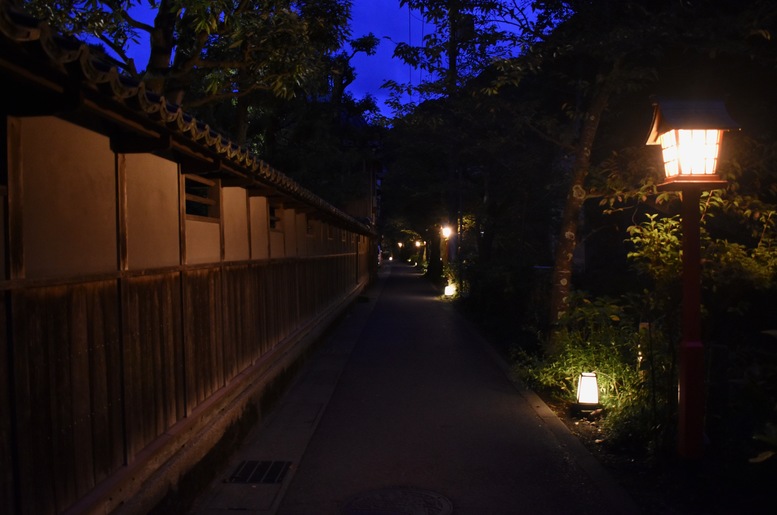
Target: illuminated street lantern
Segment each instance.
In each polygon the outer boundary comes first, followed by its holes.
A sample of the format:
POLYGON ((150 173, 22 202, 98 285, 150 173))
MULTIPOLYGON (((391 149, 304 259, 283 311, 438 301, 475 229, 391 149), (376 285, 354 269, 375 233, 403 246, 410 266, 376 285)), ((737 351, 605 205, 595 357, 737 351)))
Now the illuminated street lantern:
POLYGON ((725 184, 717 174, 717 163, 723 131, 739 128, 730 117, 722 101, 694 101, 664 100, 654 102, 654 112, 650 133, 647 141, 647 145, 661 145, 662 149, 666 181, 663 189, 672 189, 670 185, 687 183, 707 185, 711 188, 725 184))
POLYGON ((705 391, 704 350, 701 338, 701 263, 699 205, 702 191, 724 187, 725 183, 716 172, 723 131, 739 128, 730 117, 722 101, 692 101, 664 100, 654 102, 653 120, 647 142, 648 146, 661 144, 666 180, 658 189, 680 191, 682 195, 681 215, 682 233, 682 334, 679 352, 678 405, 678 451, 682 458, 699 459, 703 456, 705 391))
POLYGON ((445 268, 451 260, 452 248, 452 243, 450 240, 453 232, 450 226, 446 225, 441 227, 440 232, 442 237, 440 241, 440 258, 442 263, 445 268))

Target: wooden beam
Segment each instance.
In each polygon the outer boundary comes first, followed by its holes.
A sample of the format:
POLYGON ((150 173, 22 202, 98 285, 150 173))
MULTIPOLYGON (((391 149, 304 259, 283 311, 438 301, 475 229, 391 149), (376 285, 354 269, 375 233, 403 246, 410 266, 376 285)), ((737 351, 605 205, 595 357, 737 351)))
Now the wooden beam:
POLYGON ((114 157, 116 171, 117 215, 118 260, 118 269, 123 272, 129 270, 128 253, 128 223, 127 219, 128 203, 126 161, 126 156, 116 153, 114 157))
POLYGON ((277 196, 277 190, 269 186, 264 185, 260 184, 252 184, 246 187, 249 197, 270 197, 277 196))
POLYGON ((25 279, 24 255, 23 224, 24 211, 23 207, 24 191, 23 185, 21 121, 10 117, 7 121, 7 143, 8 181, 7 212, 8 220, 7 248, 9 280, 25 279))
POLYGON ((252 187, 250 185, 250 181, 248 181, 239 177, 232 176, 228 176, 222 179, 222 187, 242 187, 246 188, 250 195, 250 191, 252 187))
POLYGON ((83 106, 84 98, 82 93, 79 89, 67 87, 62 92, 47 91, 41 91, 34 88, 30 91, 7 91, 0 95, 0 110, 9 115, 18 117, 35 116, 46 116, 61 115, 75 111, 83 106))
POLYGON ((221 168, 221 159, 217 158, 209 159, 197 159, 186 156, 181 156, 180 162, 181 164, 181 172, 187 175, 200 175, 217 174, 221 168))
POLYGON ((156 137, 122 132, 111 136, 110 141, 110 147, 112 151, 118 154, 126 154, 149 153, 168 150, 172 147, 172 138, 170 133, 165 132, 161 133, 156 137))

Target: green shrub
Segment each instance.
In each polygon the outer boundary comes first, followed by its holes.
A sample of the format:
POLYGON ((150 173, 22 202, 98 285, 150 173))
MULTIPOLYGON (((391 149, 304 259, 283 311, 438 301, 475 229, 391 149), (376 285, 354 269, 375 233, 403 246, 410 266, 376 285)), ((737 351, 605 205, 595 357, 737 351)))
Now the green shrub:
POLYGON ((589 299, 577 292, 573 297, 569 310, 556 337, 560 343, 560 352, 552 356, 533 355, 519 349, 513 354, 516 374, 530 386, 543 392, 555 399, 572 405, 576 400, 576 384, 581 372, 596 372, 600 391, 600 403, 603 410, 601 425, 608 443, 642 452, 651 452, 667 443, 669 412, 672 408, 667 394, 675 387, 673 357, 659 330, 643 324, 642 330, 632 314, 632 309, 608 298, 589 299))

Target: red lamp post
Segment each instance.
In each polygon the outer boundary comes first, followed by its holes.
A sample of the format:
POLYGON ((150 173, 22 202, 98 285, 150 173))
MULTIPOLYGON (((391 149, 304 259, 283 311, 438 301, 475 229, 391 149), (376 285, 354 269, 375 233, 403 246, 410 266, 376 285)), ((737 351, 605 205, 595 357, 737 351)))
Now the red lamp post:
POLYGON ((647 145, 661 144, 667 181, 658 189, 680 191, 682 196, 681 225, 683 234, 682 247, 682 332, 679 353, 680 370, 678 381, 678 451, 683 458, 697 459, 703 456, 705 403, 704 349, 701 339, 701 281, 699 204, 702 191, 723 187, 727 183, 716 174, 717 160, 723 131, 739 128, 729 116, 722 101, 694 101, 665 100, 654 102, 653 120, 647 145))

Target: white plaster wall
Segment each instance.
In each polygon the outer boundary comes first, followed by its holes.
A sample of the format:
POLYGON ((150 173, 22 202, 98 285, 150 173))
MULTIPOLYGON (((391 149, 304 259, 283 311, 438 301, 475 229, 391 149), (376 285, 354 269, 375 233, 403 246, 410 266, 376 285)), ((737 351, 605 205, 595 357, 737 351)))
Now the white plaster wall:
POLYGON ((6 264, 6 248, 5 244, 6 238, 6 219, 5 214, 7 207, 7 197, 3 194, 0 198, 0 272, 0 278, 4 279, 8 279, 8 276, 6 264))
POLYGON ((296 229, 297 251, 297 256, 309 256, 307 229, 307 216, 303 213, 298 213, 296 216, 296 229))
POLYGON ((285 253, 286 257, 294 257, 298 255, 296 225, 296 215, 294 209, 284 209, 282 224, 283 230, 285 237, 285 253))
POLYGON ((129 154, 118 156, 125 161, 125 170, 127 197, 126 215, 127 233, 127 253, 128 269, 133 270, 179 265, 180 261, 179 206, 179 180, 177 163, 149 154, 129 154))
POLYGON ((225 252, 224 261, 235 261, 246 260, 250 258, 249 239, 248 214, 247 193, 245 189, 237 187, 230 187, 222 189, 222 210, 225 252))
POLYGON ((316 220, 312 220, 310 223, 312 224, 312 233, 308 235, 307 241, 308 255, 312 256, 321 254, 321 231, 322 229, 320 221, 316 220))
POLYGON ((115 155, 110 149, 108 138, 54 117, 23 118, 20 123, 21 142, 24 265, 26 277, 35 278, 96 274, 116 271, 118 266, 116 207, 115 155))
POLYGON ((283 230, 270 230, 270 258, 282 258, 286 256, 285 251, 285 236, 283 230))
POLYGON ((281 205, 270 203, 268 200, 268 221, 272 210, 277 218, 274 223, 275 227, 269 229, 270 247, 270 257, 274 259, 287 257, 288 246, 287 241, 289 234, 287 231, 288 222, 286 214, 288 210, 284 209, 281 205))
POLYGON ((269 232, 268 209, 267 199, 264 197, 250 197, 249 201, 250 209, 251 252, 252 259, 267 259, 270 257, 269 248, 269 232))
POLYGON ((187 264, 215 263, 220 261, 221 257, 220 227, 219 223, 186 219, 186 258, 187 264))

